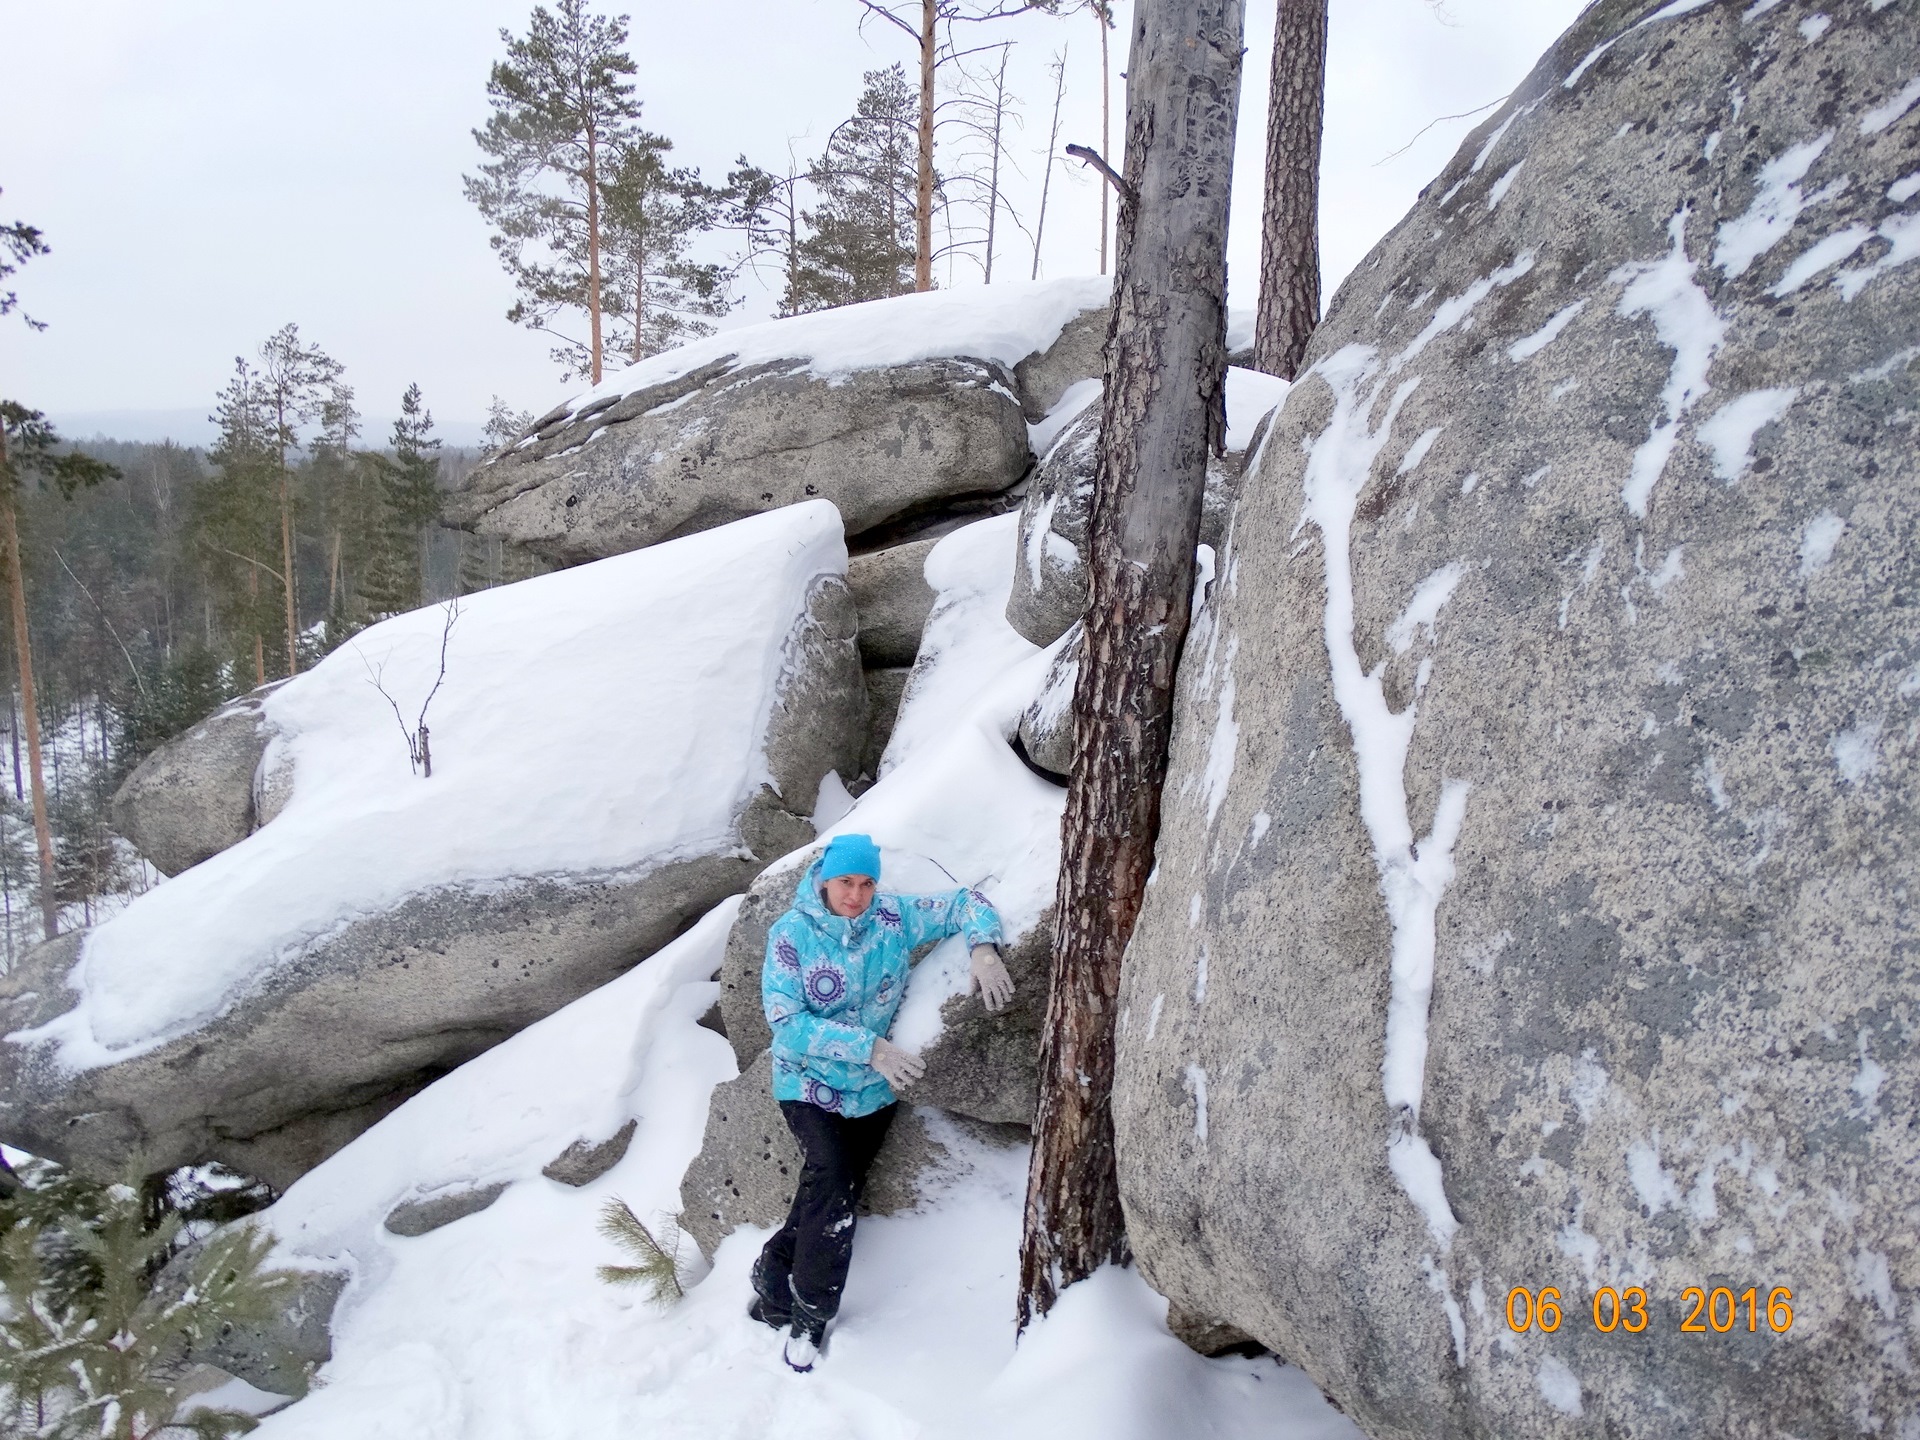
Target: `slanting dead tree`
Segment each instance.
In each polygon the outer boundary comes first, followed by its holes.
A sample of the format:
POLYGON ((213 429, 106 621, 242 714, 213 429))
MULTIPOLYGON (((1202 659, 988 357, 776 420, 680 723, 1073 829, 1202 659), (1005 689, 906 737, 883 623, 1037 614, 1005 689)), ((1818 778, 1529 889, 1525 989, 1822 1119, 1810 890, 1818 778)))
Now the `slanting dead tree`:
POLYGON ((457 596, 443 604, 444 620, 439 653, 439 668, 433 684, 422 703, 414 723, 410 728, 397 702, 384 686, 385 660, 377 670, 355 644, 355 648, 368 672, 368 680, 388 703, 402 732, 408 750, 412 771, 424 778, 431 778, 432 768, 429 727, 426 722, 427 711, 445 679, 448 643, 460 612, 459 600, 457 596))
POLYGON ((1020 1326, 1051 1308, 1060 1290, 1126 1254, 1110 1102, 1114 1073, 1114 1024, 1121 958, 1142 904, 1160 818, 1175 674, 1188 626, 1207 457, 1222 451, 1225 426, 1225 248, 1243 29, 1243 0, 1138 0, 1129 68, 1126 150, 1097 475, 1090 525, 1090 600, 1075 698, 1076 751, 1066 807, 1050 994, 1040 1053, 1040 1089, 1024 1222, 1018 1309, 1020 1326))

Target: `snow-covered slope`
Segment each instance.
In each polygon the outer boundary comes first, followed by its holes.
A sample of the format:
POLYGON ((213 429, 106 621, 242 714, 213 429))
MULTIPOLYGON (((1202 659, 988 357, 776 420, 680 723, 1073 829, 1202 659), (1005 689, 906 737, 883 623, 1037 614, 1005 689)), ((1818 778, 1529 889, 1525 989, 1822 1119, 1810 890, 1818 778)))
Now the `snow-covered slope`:
POLYGON ((762 743, 787 639, 817 576, 845 573, 845 549, 833 506, 815 501, 598 563, 464 598, 450 632, 438 607, 375 625, 268 699, 268 720, 281 734, 261 766, 266 775, 291 766, 292 795, 277 818, 243 842, 149 893, 93 932, 68 983, 80 993, 78 1006, 23 1040, 58 1039, 64 1064, 80 1068, 126 1058, 197 1027, 329 932, 433 885, 484 887, 519 877, 644 872, 676 858, 735 851, 734 815, 768 777, 762 743), (445 634, 445 678, 431 704, 432 779, 413 776, 401 727, 378 682, 413 724, 438 672, 445 634))
MULTIPOLYGON (((355 1274, 334 1318, 334 1356, 311 1395, 264 1423, 260 1440, 567 1440, 632 1433, 703 1440, 981 1435, 1161 1440, 1204 1434, 1226 1440, 1353 1440, 1357 1435, 1301 1374, 1266 1359, 1201 1360, 1166 1332, 1165 1305, 1133 1272, 1105 1272, 1078 1288, 1015 1349, 1012 1322, 1026 1153, 975 1146, 956 1131, 945 1138, 968 1163, 951 1185, 910 1214, 862 1221, 844 1307, 826 1359, 813 1376, 795 1376, 780 1363, 778 1336, 746 1317, 747 1271, 766 1232, 736 1231, 680 1304, 661 1312, 596 1278, 595 1266, 624 1260, 595 1230, 600 1206, 617 1195, 651 1224, 676 1208, 678 1176, 698 1145, 711 1087, 736 1072, 727 1042, 695 1022, 713 999, 712 973, 736 902, 729 902, 667 951, 439 1082, 298 1183, 264 1218, 284 1239, 284 1259, 349 1267, 355 1274), (397 1238, 379 1226, 386 1206, 417 1189, 419 1181, 513 1180, 493 1207, 420 1238, 397 1238), (631 1149, 613 1171, 578 1191, 540 1177, 541 1160, 583 1129, 596 1135, 629 1114, 640 1121, 631 1149)), ((685 1260, 699 1274, 698 1252, 685 1241, 685 1260)))

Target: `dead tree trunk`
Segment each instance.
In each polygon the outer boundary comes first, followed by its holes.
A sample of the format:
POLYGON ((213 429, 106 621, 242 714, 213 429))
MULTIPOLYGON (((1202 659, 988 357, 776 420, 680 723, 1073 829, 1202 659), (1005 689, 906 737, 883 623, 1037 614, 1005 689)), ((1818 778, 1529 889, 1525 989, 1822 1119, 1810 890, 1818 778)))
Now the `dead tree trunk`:
POLYGON ((1318 186, 1323 127, 1328 0, 1279 0, 1270 83, 1260 278, 1254 347, 1254 368, 1292 381, 1319 317, 1320 301, 1318 186))
POLYGON ((920 33, 919 107, 917 121, 916 192, 915 209, 915 292, 932 290, 932 217, 934 184, 935 102, 935 72, 937 61, 937 23, 939 16, 937 0, 923 0, 920 33))
POLYGON ((40 876, 39 889, 45 939, 51 940, 59 934, 59 906, 55 866, 46 797, 41 740, 24 583, 24 573, 16 516, 17 483, 8 464, 4 429, 0 427, 0 545, 8 571, 11 616, 32 782, 32 807, 40 876))
POLYGON ((1225 248, 1242 42, 1243 0, 1141 0, 1134 13, 1129 75, 1126 152, 1096 487, 1090 529, 1090 602, 1075 698, 1076 753, 1065 813, 1050 996, 1041 1047, 1040 1082, 1021 1256, 1020 1325, 1049 1310, 1061 1289, 1126 1254, 1110 1105, 1114 1068, 1114 1012, 1122 954, 1141 906, 1159 824, 1175 673, 1188 625, 1207 456, 1219 452, 1224 434, 1225 248))

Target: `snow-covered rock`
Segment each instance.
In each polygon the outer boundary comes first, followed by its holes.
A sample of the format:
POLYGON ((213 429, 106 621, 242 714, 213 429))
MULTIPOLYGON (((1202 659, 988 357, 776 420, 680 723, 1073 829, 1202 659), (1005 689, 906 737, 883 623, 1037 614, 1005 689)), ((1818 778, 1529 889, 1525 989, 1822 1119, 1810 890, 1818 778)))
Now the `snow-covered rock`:
POLYGON ((1020 480, 1032 461, 1014 366, 1053 347, 1072 320, 1105 301, 1106 281, 1085 279, 904 296, 732 330, 642 361, 556 409, 506 451, 475 470, 447 506, 451 522, 515 541, 563 563, 608 556, 815 496, 835 502, 852 536, 955 502, 1000 494, 1020 480))
POLYGON ((1914 535, 1920 330, 1920 30, 1908 5, 1604 1, 1588 10, 1338 294, 1236 507, 1232 539, 1185 654, 1157 871, 1125 961, 1115 1118, 1129 1235, 1146 1275, 1177 1303, 1235 1323, 1304 1365, 1372 1436, 1894 1434, 1920 1423, 1911 1319, 1920 1303, 1920 1058, 1909 1013, 1920 978, 1920 547, 1914 535), (1558 1288, 1566 1315, 1556 1334, 1511 1330, 1504 1304, 1513 1286, 1558 1288), (1732 1333, 1683 1333, 1693 1288, 1743 1296, 1732 1333), (1646 1333, 1607 1332, 1610 1288, 1647 1293, 1646 1333), (1775 1335, 1765 1307, 1777 1286, 1792 1290, 1792 1329, 1775 1335))
POLYGON ((273 734, 263 718, 268 689, 238 698, 150 754, 124 781, 112 800, 113 823, 162 874, 175 875, 242 841, 256 825, 255 774, 273 734))
MULTIPOLYGON (((1065 393, 1039 431, 1053 436, 1034 472, 1021 507, 1018 560, 1006 618, 1020 634, 1035 644, 1050 645, 1084 614, 1088 600, 1088 530, 1097 469, 1101 422, 1099 385, 1084 384, 1065 393)), ((1200 534, 1201 543, 1218 547, 1224 537, 1248 449, 1259 438, 1261 422, 1286 398, 1287 381, 1236 367, 1227 371, 1226 388, 1228 419, 1225 456, 1209 459, 1200 534)))
POLYGON ((615 559, 468 597, 450 627, 441 608, 414 612, 374 627, 263 702, 275 738, 261 765, 290 787, 283 811, 248 838, 157 888, 84 937, 39 950, 0 984, 0 1133, 12 1144, 113 1175, 136 1153, 155 1168, 214 1158, 283 1186, 425 1083, 625 970, 754 877, 764 860, 808 841, 822 776, 858 767, 866 706, 839 517, 819 501, 615 559), (385 687, 411 723, 438 675, 444 641, 446 673, 429 709, 433 776, 415 776, 385 687))

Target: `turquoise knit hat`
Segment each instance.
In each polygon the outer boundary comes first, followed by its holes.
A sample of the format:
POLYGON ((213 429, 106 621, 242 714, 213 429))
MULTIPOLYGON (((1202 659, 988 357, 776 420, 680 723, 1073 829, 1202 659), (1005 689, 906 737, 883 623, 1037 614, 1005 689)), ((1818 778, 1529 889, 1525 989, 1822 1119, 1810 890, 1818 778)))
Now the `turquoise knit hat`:
POLYGON ((849 875, 867 876, 878 882, 881 871, 880 849, 870 836, 862 834, 841 834, 830 841, 821 859, 820 877, 822 881, 849 875))

